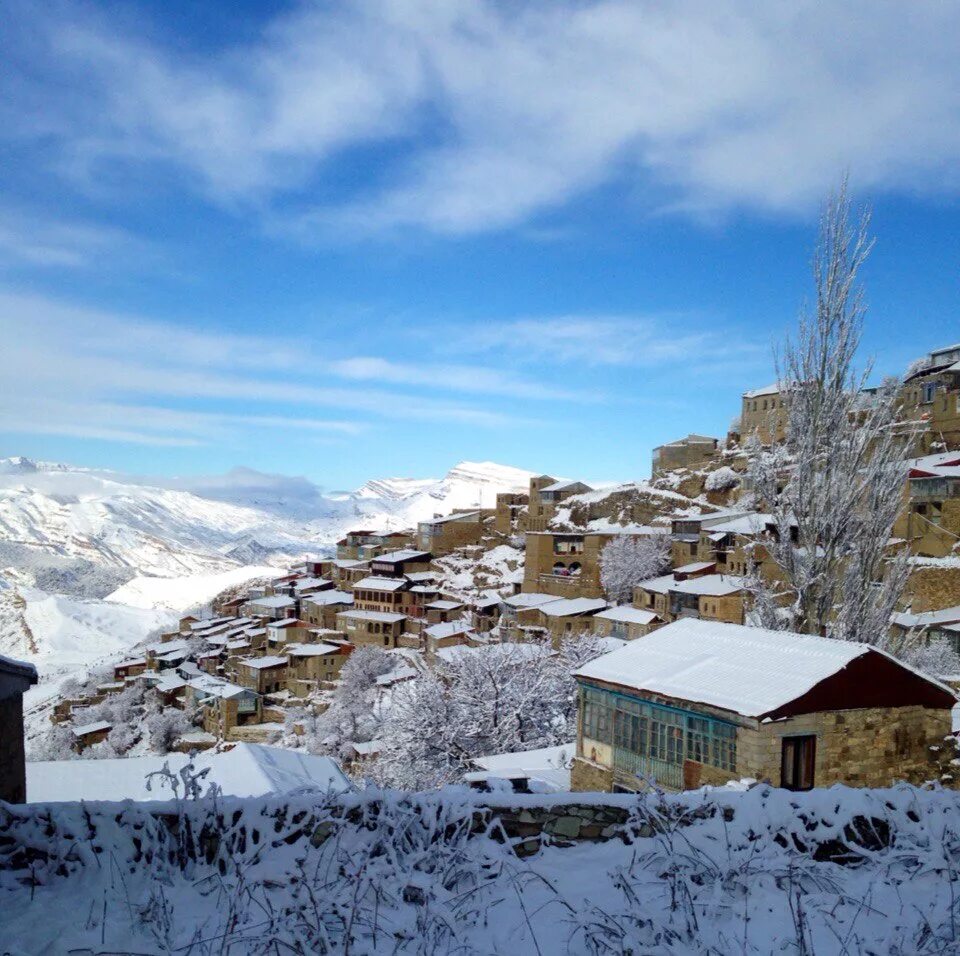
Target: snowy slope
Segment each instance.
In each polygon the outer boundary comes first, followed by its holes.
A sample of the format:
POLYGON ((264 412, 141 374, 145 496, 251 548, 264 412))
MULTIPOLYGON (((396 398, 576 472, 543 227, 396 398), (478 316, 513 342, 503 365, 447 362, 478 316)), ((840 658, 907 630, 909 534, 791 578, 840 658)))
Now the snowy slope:
POLYGON ((269 566, 248 566, 214 574, 205 574, 174 578, 161 578, 141 575, 134 578, 109 595, 107 601, 135 608, 150 609, 166 609, 183 612, 208 603, 224 590, 257 578, 276 577, 277 568, 269 566))
MULTIPOLYGON (((460 507, 493 506, 498 491, 526 487, 531 473, 492 463, 462 462, 441 479, 389 479, 370 481, 355 492, 334 496, 311 495, 301 487, 306 480, 263 476, 259 483, 244 469, 242 485, 230 484, 233 502, 204 497, 198 492, 140 484, 138 479, 18 458, 0 460, 0 577, 31 586, 30 570, 65 561, 91 562, 129 576, 180 577, 195 574, 214 574, 247 565, 282 564, 308 553, 322 553, 357 522, 391 531, 460 507), (263 490, 282 481, 299 489, 286 498, 263 490), (244 502, 243 488, 261 505, 244 502)), ((224 481, 194 482, 195 486, 222 495, 224 481)))

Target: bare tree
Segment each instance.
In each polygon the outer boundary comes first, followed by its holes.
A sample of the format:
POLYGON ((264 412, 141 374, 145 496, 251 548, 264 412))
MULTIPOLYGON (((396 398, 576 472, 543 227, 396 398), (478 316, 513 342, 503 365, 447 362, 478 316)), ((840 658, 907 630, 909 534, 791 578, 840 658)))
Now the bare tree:
MULTIPOLYGON (((877 389, 866 389, 873 363, 859 370, 854 362, 861 340, 865 307, 859 272, 873 245, 868 235, 869 213, 863 212, 854 223, 845 181, 823 212, 813 267, 816 297, 813 309, 802 314, 796 341, 788 340, 777 363, 779 387, 787 402, 786 438, 771 449, 759 449, 752 459, 751 474, 756 491, 774 515, 776 532, 769 550, 781 573, 779 624, 803 632, 883 645, 892 613, 903 591, 909 570, 906 553, 891 558, 889 541, 902 502, 909 437, 899 425, 895 383, 886 382, 877 389)), ((761 602, 770 605, 769 595, 760 595, 761 602)), ((757 577, 759 588, 771 588, 757 577)))

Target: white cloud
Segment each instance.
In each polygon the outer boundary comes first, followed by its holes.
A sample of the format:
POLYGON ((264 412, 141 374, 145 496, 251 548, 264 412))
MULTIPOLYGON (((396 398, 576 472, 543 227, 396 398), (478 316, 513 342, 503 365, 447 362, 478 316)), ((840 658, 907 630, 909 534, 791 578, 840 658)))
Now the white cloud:
POLYGON ((0 431, 54 434, 151 445, 189 445, 238 441, 258 431, 284 429, 318 440, 344 439, 361 433, 380 421, 428 422, 485 428, 515 426, 531 419, 516 412, 516 399, 571 399, 575 397, 530 379, 483 367, 430 362, 430 349, 422 348, 424 360, 419 366, 371 356, 332 359, 312 349, 303 337, 293 349, 277 338, 201 330, 62 303, 43 296, 0 291, 0 340, 4 341, 3 374, 0 378, 0 431), (314 416, 315 408, 338 409, 338 417, 314 416))
POLYGON ((681 362, 684 368, 709 368, 715 370, 769 359, 769 350, 746 335, 738 337, 728 325, 722 334, 713 330, 702 319, 696 322, 688 316, 655 317, 602 316, 573 315, 480 324, 458 340, 457 347, 468 351, 510 353, 535 362, 579 363, 589 366, 618 366, 648 368, 675 368, 681 362))
POLYGON ((6 41, 28 51, 43 68, 9 72, 4 107, 7 136, 56 145, 59 167, 95 177, 101 164, 173 165, 193 185, 213 200, 255 208, 271 219, 281 215, 306 231, 349 227, 361 233, 411 225, 451 234, 514 226, 611 180, 629 184, 642 206, 710 211, 742 206, 778 211, 802 209, 823 195, 846 167, 860 188, 955 191, 960 150, 960 59, 956 55, 960 6, 938 0, 915 0, 905 17, 902 3, 807 0, 792 4, 714 0, 644 3, 629 0, 504 4, 483 0, 356 0, 345 4, 303 5, 276 17, 260 37, 211 52, 190 53, 66 6, 48 8, 41 20, 34 7, 22 6, 6 41), (396 142, 398 150, 380 161, 379 181, 339 204, 318 199, 312 186, 347 147, 396 142))

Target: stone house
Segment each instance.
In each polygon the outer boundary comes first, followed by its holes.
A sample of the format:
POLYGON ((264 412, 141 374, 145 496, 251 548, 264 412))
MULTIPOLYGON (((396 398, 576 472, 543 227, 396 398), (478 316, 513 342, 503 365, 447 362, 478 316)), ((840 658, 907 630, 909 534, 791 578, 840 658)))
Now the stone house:
POLYGON ((202 675, 187 682, 185 695, 187 705, 200 707, 203 729, 223 739, 236 727, 259 724, 262 718, 262 704, 260 695, 251 689, 214 676, 202 675))
POLYGON ((526 529, 526 519, 529 500, 529 494, 525 492, 502 492, 497 494, 494 519, 494 530, 505 537, 526 529))
POLYGON ((338 614, 353 607, 354 599, 352 592, 333 590, 324 592, 304 598, 301 604, 301 618, 313 627, 318 627, 332 630, 336 628, 336 618, 338 614))
POLYGON ((439 588, 432 584, 413 584, 407 590, 401 591, 402 601, 398 611, 415 621, 421 620, 426 622, 428 606, 440 598, 439 588))
POLYGON ((775 384, 743 393, 740 420, 740 435, 742 440, 755 435, 763 444, 767 445, 783 441, 785 437, 788 417, 788 398, 786 392, 781 390, 781 385, 775 384))
POLYGON ((403 632, 406 619, 404 614, 377 611, 359 610, 350 610, 337 614, 337 630, 342 631, 350 642, 357 645, 372 644, 388 648, 396 648, 398 639, 403 632))
POLYGON ((97 721, 88 724, 72 727, 71 731, 73 739, 72 747, 77 753, 81 753, 89 747, 105 741, 114 726, 108 721, 97 721))
POLYGON ((944 639, 950 643, 956 653, 960 654, 960 605, 936 610, 916 612, 895 612, 891 617, 891 629, 893 633, 901 635, 914 633, 929 640, 944 639))
POLYGON ((275 620, 287 617, 297 617, 298 601, 290 595, 278 594, 249 599, 242 607, 242 612, 245 616, 270 620, 275 620))
POLYGON ((694 618, 738 624, 743 624, 748 596, 745 579, 737 576, 711 573, 691 576, 675 571, 665 575, 642 582, 635 587, 633 605, 642 610, 652 611, 662 620, 669 623, 681 618, 694 618))
POLYGON ((492 523, 492 509, 479 509, 475 510, 457 511, 445 517, 439 517, 418 523, 417 542, 419 548, 436 556, 443 556, 461 547, 478 544, 486 532, 488 520, 492 523))
POLYGON ((633 640, 645 636, 665 623, 653 611, 640 609, 629 606, 619 606, 600 611, 592 617, 593 631, 597 636, 633 640))
POLYGON ((24 739, 23 694, 38 681, 37 671, 33 665, 0 655, 0 801, 11 803, 22 803, 26 801, 26 785, 24 739))
POLYGON ((672 563, 675 567, 702 560, 713 560, 714 547, 702 533, 714 526, 741 519, 755 522, 756 516, 754 512, 742 509, 733 508, 719 510, 699 515, 684 515, 671 519, 672 563), (705 554, 701 557, 701 539, 709 543, 705 554))
POLYGON ((295 644, 286 648, 285 653, 288 659, 287 687, 295 696, 303 698, 322 685, 336 681, 344 664, 353 650, 353 645, 345 641, 309 644, 295 644))
POLYGON ((592 491, 591 487, 579 481, 558 481, 545 474, 531 479, 529 488, 528 501, 527 530, 536 532, 545 531, 561 503, 574 496, 592 491))
POLYGON ((125 680, 130 677, 138 676, 146 671, 147 667, 147 661, 145 657, 143 658, 134 659, 124 661, 114 666, 113 671, 115 680, 125 680))
POLYGON ((427 624, 436 624, 459 620, 463 617, 466 609, 462 602, 442 599, 432 601, 425 606, 427 624))
POLYGON ((582 597, 596 598, 604 595, 601 579, 601 554, 606 545, 615 537, 638 532, 528 532, 526 538, 523 590, 533 593, 543 593, 570 598, 582 597))
POLYGON ((349 532, 337 542, 337 558, 349 560, 367 560, 389 551, 407 547, 413 543, 414 535, 412 531, 378 532, 367 530, 358 530, 349 532))
POLYGON ((562 638, 570 637, 593 630, 592 617, 609 606, 603 598, 574 598, 552 601, 535 608, 532 614, 534 627, 542 628, 556 646, 562 638))
POLYGON ((408 548, 400 550, 396 550, 382 554, 370 561, 370 576, 387 577, 403 577, 431 571, 432 556, 430 552, 408 548))
POLYGON ((691 433, 684 438, 653 448, 651 477, 656 478, 668 472, 680 469, 696 470, 715 460, 718 454, 719 439, 691 433))
POLYGON ((443 648, 458 646, 477 646, 484 642, 473 630, 468 621, 452 621, 430 625, 423 630, 423 648, 429 658, 434 659, 437 651, 443 648))
POLYGON ((954 452, 927 456, 913 460, 908 474, 905 506, 894 528, 895 535, 906 540, 913 554, 928 557, 944 557, 951 554, 960 539, 960 453, 954 452))
POLYGON ((499 607, 500 624, 507 641, 517 641, 522 639, 524 628, 538 626, 540 619, 536 613, 539 608, 549 603, 562 600, 559 596, 536 592, 523 592, 502 598, 499 607))
POLYGON ((344 561, 336 560, 334 567, 334 579, 338 589, 352 591, 354 584, 370 574, 370 560, 356 561, 344 561))
POLYGON ((960 345, 953 345, 930 353, 921 366, 905 378, 897 395, 902 417, 908 420, 919 421, 931 425, 935 417, 935 410, 941 398, 952 392, 955 399, 960 373, 960 345))
POLYGON ((289 643, 294 643, 307 640, 312 626, 309 622, 298 618, 286 618, 282 620, 269 622, 266 627, 267 646, 276 647, 289 643))
POLYGON ((235 679, 240 686, 245 687, 261 695, 275 693, 286 688, 288 663, 287 656, 271 655, 261 657, 245 658, 237 661, 235 667, 235 679))
POLYGON ((383 577, 370 575, 355 583, 353 589, 354 607, 358 610, 369 610, 389 612, 398 612, 404 603, 404 592, 409 590, 412 586, 410 581, 403 577, 383 577))
POLYGON ((951 732, 951 710, 957 699, 949 687, 908 668, 873 646, 790 633, 686 619, 669 625, 584 665, 575 672, 580 694, 578 745, 572 772, 572 790, 628 791, 641 789, 648 780, 673 791, 751 778, 796 791, 841 784, 883 788, 902 780, 920 784, 930 776, 930 748, 951 732))

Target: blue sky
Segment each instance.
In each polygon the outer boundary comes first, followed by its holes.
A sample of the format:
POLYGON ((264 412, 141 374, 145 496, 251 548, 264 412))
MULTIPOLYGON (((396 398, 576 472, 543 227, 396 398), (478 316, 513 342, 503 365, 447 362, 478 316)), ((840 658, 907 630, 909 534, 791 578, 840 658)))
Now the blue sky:
POLYGON ((535 470, 599 480, 644 477, 653 445, 693 431, 723 435, 743 390, 772 380, 771 346, 790 328, 805 295, 819 203, 847 170, 857 199, 872 204, 878 244, 865 275, 870 308, 864 346, 882 373, 897 372, 920 353, 960 338, 957 314, 960 127, 960 7, 919 0, 907 23, 894 3, 540 2, 514 4, 459 0, 368 0, 364 3, 22 3, 12 0, 0 38, 0 157, 4 186, 0 199, 0 451, 146 474, 212 475, 237 465, 309 477, 329 488, 352 487, 373 476, 440 474, 459 459, 491 459, 535 470))

